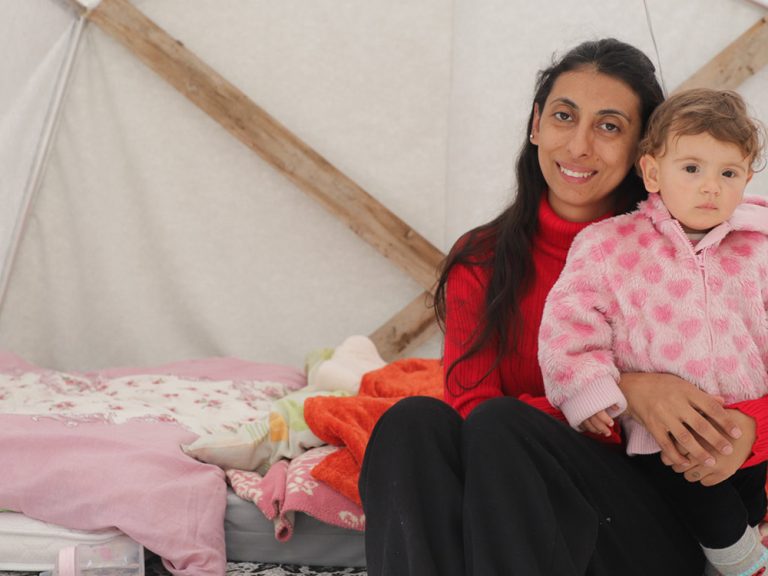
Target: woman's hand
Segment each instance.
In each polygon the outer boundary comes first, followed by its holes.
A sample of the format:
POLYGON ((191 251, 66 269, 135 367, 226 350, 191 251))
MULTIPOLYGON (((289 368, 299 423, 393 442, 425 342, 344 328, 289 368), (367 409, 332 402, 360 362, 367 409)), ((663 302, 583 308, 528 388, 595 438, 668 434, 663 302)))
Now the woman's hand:
MULTIPOLYGON (((677 473, 683 473, 688 482, 700 482, 705 486, 710 486, 718 483, 730 477, 739 469, 752 453, 752 449, 756 436, 756 424, 753 418, 733 409, 724 410, 735 419, 743 433, 741 437, 733 441, 734 448, 732 454, 719 456, 714 467, 705 466, 700 463, 692 462, 689 466, 675 465, 670 462, 662 454, 662 461, 673 468, 677 473)), ((708 450, 714 450, 710 444, 704 439, 700 437, 696 439, 708 450)))
POLYGON ((628 373, 622 375, 619 385, 628 403, 627 413, 641 423, 650 432, 661 448, 663 459, 670 464, 690 468, 691 464, 699 464, 710 468, 715 466, 715 456, 731 456, 734 452, 732 441, 741 437, 740 419, 735 416, 733 411, 726 411, 722 405, 722 399, 703 392, 690 383, 674 375, 654 373, 628 373), (703 440, 707 447, 702 446, 697 438, 703 440))

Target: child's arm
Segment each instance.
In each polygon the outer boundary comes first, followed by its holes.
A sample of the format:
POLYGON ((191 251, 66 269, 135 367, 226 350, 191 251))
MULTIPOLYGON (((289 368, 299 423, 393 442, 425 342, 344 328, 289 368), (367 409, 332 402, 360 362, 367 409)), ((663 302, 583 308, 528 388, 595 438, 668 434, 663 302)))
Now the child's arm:
POLYGON ((606 281, 602 265, 605 261, 601 246, 613 232, 613 227, 603 228, 600 223, 588 227, 574 239, 563 270, 546 299, 540 328, 538 356, 546 395, 551 404, 562 411, 571 426, 578 429, 584 421, 601 411, 606 411, 613 418, 626 408, 626 400, 618 386, 620 375, 614 359, 612 326, 608 318, 608 313, 615 301, 616 296, 606 281))

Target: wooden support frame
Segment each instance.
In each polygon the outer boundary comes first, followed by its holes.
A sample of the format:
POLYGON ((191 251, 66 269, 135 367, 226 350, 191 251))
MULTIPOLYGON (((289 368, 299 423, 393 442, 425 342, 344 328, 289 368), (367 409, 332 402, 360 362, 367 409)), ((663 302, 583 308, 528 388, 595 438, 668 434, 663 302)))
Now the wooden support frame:
POLYGON ((242 92, 132 5, 129 0, 103 0, 94 10, 88 10, 76 0, 70 0, 91 22, 132 51, 138 58, 242 142, 343 221, 356 233, 416 280, 426 291, 370 336, 384 358, 393 358, 415 343, 425 340, 435 332, 431 311, 423 304, 434 288, 437 270, 445 255, 364 190, 252 101, 242 92), (417 302, 423 303, 418 310, 417 302))
POLYGON ((768 63, 768 17, 763 17, 677 88, 676 91, 697 87, 709 87, 723 89, 735 89, 748 78, 756 73, 768 63))
MULTIPOLYGON (((88 19, 128 48, 147 65, 240 140, 346 223, 350 228, 414 278, 426 290, 370 336, 383 358, 390 360, 430 338, 437 328, 430 302, 437 269, 444 256, 441 252, 252 101, 244 94, 134 7, 129 0, 103 0, 94 10, 89 10, 77 0, 68 0, 88 19)), ((733 89, 768 63, 768 18, 763 18, 677 89, 703 86, 733 89)))

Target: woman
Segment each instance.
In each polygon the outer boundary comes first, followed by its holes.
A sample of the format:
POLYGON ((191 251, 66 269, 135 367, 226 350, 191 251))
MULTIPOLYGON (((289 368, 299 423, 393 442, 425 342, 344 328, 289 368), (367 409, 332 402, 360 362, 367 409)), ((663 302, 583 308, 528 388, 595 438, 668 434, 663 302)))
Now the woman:
MULTIPOLYGON (((444 321, 445 402, 420 397, 401 401, 381 418, 370 439, 360 479, 360 491, 367 517, 366 546, 369 576, 425 576, 701 575, 704 562, 699 548, 659 494, 617 445, 602 443, 578 433, 549 415, 559 415, 545 400, 537 358, 537 339, 544 299, 561 271, 572 238, 590 222, 633 208, 645 193, 632 167, 637 145, 651 111, 664 99, 651 62, 642 52, 615 39, 580 44, 539 75, 528 125, 529 140, 523 146, 517 164, 518 191, 514 203, 495 220, 468 233, 456 243, 445 264, 436 294, 439 317, 444 321)), ((668 375, 626 374, 620 382, 632 414, 658 438, 667 462, 681 473, 700 463, 710 481, 722 473, 715 458, 733 452, 733 442, 755 442, 754 419, 734 410, 725 410, 717 400, 668 375)))

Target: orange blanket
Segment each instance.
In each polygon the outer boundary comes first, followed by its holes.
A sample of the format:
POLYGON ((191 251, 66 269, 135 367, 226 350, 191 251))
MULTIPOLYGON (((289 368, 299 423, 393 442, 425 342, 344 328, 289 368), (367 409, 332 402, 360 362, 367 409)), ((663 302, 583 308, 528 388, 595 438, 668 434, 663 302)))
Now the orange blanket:
POLYGON ((402 359, 363 375, 358 395, 354 397, 315 397, 306 399, 304 407, 304 417, 312 432, 325 442, 343 448, 326 457, 312 469, 312 475, 359 504, 361 503, 357 485, 362 461, 370 435, 380 416, 397 401, 408 396, 431 396, 443 399, 443 370, 440 361, 435 359, 402 359))

